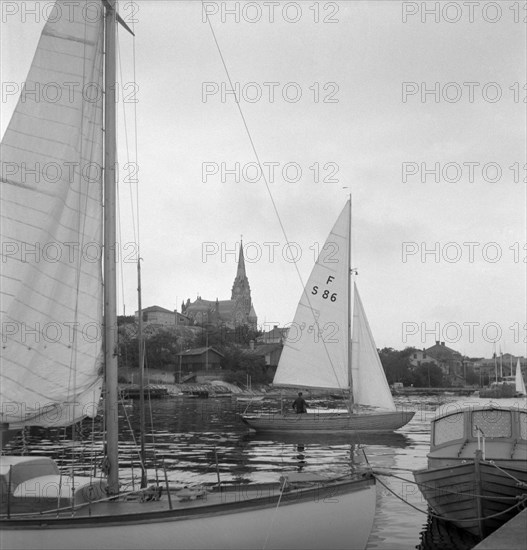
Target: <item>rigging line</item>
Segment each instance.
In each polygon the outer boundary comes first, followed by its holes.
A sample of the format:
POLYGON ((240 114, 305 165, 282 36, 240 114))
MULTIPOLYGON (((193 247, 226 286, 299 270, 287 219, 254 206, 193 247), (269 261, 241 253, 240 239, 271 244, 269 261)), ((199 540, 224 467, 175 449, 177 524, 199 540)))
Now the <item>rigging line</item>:
MULTIPOLYGON (((238 98, 228 69, 211 22, 210 18, 207 13, 203 10, 203 14, 207 16, 207 20, 217 49, 234 96, 237 107, 258 165, 279 224, 286 242, 289 244, 289 240, 275 201, 270 188, 251 134, 245 117, 238 98)), ((306 291, 304 282, 298 266, 298 261, 295 259, 293 263, 303 291, 305 297, 314 320, 314 324, 319 335, 321 334, 320 327, 308 294, 306 291)), ((322 343, 337 382, 338 388, 342 389, 334 366, 325 341, 321 338, 322 343)), ((203 0, 201 0, 202 8, 204 9, 203 0)))
MULTIPOLYGON (((126 149, 127 161, 128 165, 130 165, 130 151, 128 139, 128 129, 125 103, 124 99, 122 102, 123 110, 123 118, 125 142, 126 149)), ((132 215, 132 223, 134 239, 137 243, 136 221, 135 208, 134 210, 133 194, 130 179, 130 204, 132 215)), ((120 76, 121 84, 123 83, 122 64, 121 57, 120 42, 117 38, 117 47, 119 66, 119 72, 120 76)), ((119 33, 117 33, 117 34, 119 38, 119 33)))
MULTIPOLYGON (((156 485, 160 484, 159 483, 158 463, 156 441, 156 437, 154 429, 153 410, 150 389, 148 391, 148 407, 150 419, 151 429, 151 436, 153 456, 154 468, 155 475, 156 479, 156 485)), ((144 345, 145 351, 143 355, 144 359, 145 371, 148 365, 146 353, 146 341, 144 345)))
MULTIPOLYGON (((120 400, 122 409, 124 413, 125 419, 129 427, 133 443, 135 447, 136 452, 137 452, 139 457, 139 461, 142 467, 146 470, 146 466, 140 453, 138 447, 137 443, 130 419, 126 410, 126 409, 123 397, 121 393, 120 400)), ((132 465, 133 467, 133 462, 132 465)))
MULTIPOLYGON (((116 204, 117 226, 117 230, 119 242, 122 242, 122 234, 121 213, 119 193, 116 193, 116 204)), ((124 311, 123 316, 125 312, 125 291, 123 262, 122 263, 121 255, 119 255, 119 273, 121 285, 121 298, 124 311)), ((118 331, 117 336, 119 342, 119 333, 118 331)), ((120 186, 117 184, 118 190, 120 186)))
MULTIPOLYGON (((135 161, 135 167, 136 199, 137 203, 136 207, 137 223, 137 256, 140 257, 140 220, 139 197, 139 175, 138 148, 138 135, 137 112, 137 106, 138 100, 134 97, 133 103, 134 119, 134 139, 135 161)), ((136 65, 137 67, 136 56, 136 45, 135 22, 135 17, 132 21, 132 26, 133 36, 132 41, 133 75, 134 95, 137 90, 136 65)))

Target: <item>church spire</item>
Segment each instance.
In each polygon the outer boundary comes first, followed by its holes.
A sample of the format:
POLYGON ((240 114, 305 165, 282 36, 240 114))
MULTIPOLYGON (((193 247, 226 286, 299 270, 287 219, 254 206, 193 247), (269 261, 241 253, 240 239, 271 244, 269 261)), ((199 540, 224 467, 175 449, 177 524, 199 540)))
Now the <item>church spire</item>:
POLYGON ((244 260, 243 247, 243 242, 241 239, 240 244, 239 258, 238 262, 237 273, 236 277, 238 278, 242 277, 242 278, 246 277, 245 264, 244 260))

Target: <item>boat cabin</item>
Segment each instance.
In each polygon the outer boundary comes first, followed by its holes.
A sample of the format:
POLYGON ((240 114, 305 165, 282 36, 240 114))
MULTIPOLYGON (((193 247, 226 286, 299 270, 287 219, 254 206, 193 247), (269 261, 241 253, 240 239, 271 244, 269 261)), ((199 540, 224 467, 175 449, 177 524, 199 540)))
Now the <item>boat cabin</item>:
POLYGON ((504 463, 521 460, 527 461, 527 410, 518 406, 509 407, 492 404, 487 405, 461 406, 456 407, 452 403, 448 408, 431 421, 431 444, 428 456, 430 467, 438 467, 473 459, 477 450, 481 450, 483 460, 498 460, 504 463))
POLYGON ((7 456, 0 456, 0 513, 6 515, 38 510, 42 511, 82 504, 106 497, 105 486, 105 481, 83 476, 70 477, 61 473, 55 461, 48 457, 22 456, 7 456))

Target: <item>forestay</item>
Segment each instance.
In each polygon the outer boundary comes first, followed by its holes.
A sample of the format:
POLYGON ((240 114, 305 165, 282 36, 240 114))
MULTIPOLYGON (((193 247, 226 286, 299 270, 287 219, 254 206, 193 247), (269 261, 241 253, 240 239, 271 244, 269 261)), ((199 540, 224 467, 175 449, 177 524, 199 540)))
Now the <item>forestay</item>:
POLYGON ((50 12, 22 94, 1 145, 1 237, 2 241, 1 288, 2 355, 1 368, 1 421, 14 427, 24 425, 66 425, 95 412, 101 390, 102 304, 101 245, 102 221, 102 160, 103 21, 101 3, 74 3, 60 0, 50 12))

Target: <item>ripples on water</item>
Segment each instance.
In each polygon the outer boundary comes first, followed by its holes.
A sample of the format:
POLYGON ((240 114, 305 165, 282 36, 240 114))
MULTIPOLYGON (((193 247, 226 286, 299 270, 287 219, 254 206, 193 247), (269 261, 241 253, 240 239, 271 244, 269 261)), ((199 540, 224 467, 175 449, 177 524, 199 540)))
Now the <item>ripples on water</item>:
MULTIPOLYGON (((453 397, 429 397, 396 399, 397 406, 417 411, 412 421, 398 432, 382 434, 328 435, 276 435, 250 434, 238 416, 247 406, 230 398, 206 399, 179 397, 151 401, 152 412, 147 412, 147 424, 151 432, 146 439, 148 472, 150 480, 164 479, 164 469, 155 470, 155 464, 164 465, 170 483, 176 485, 199 483, 217 483, 218 475, 223 483, 241 483, 276 480, 285 471, 302 471, 332 473, 348 472, 350 465, 357 469, 371 466, 390 470, 402 479, 383 476, 377 488, 377 513, 367 548, 385 550, 410 549, 429 550, 453 548, 467 550, 476 544, 477 540, 452 526, 430 521, 426 514, 414 509, 426 511, 426 503, 414 483, 412 471, 426 466, 426 455, 429 449, 429 424, 435 409, 446 400, 455 401, 453 397), (411 504, 414 508, 394 495, 390 490, 411 504)), ((75 441, 71 428, 50 430, 31 428, 13 440, 6 451, 52 456, 65 470, 73 466, 78 474, 99 473, 103 445, 101 437, 101 421, 99 417, 94 421, 86 420, 75 429, 75 441)), ((138 439, 139 409, 137 401, 127 401, 121 419, 120 448, 121 482, 129 484, 140 476, 136 443, 138 439)), ((277 402, 267 401, 254 405, 276 407, 277 402)))

